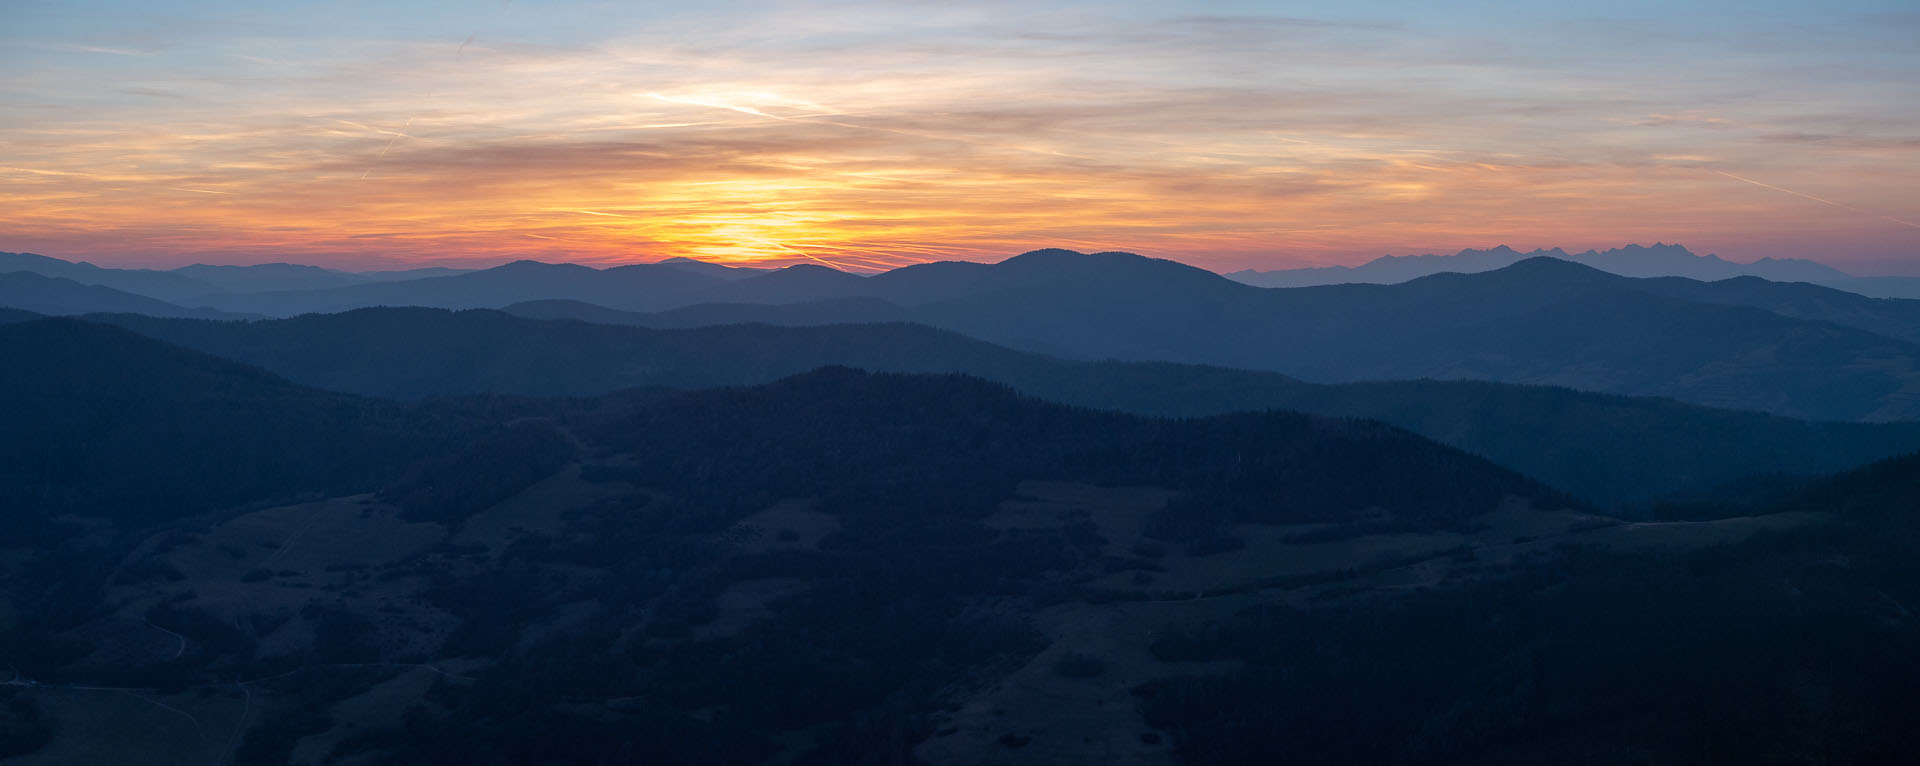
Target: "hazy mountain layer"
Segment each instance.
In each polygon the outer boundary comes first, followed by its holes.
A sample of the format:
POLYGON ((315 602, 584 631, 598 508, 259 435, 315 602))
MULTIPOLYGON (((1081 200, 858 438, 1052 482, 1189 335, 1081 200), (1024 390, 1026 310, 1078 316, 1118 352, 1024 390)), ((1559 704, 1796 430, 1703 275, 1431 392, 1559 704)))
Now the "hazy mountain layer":
POLYGON ((135 313, 159 317, 237 317, 245 316, 204 309, 190 309, 155 299, 95 284, 85 284, 61 277, 50 277, 27 271, 0 273, 0 306, 45 315, 73 315, 104 312, 135 313))
POLYGON ((105 268, 84 262, 77 263, 28 253, 0 253, 0 273, 25 271, 48 277, 63 278, 87 285, 98 285, 162 301, 172 302, 195 298, 219 290, 212 285, 184 275, 163 271, 105 268))
MULTIPOLYGON (((622 320, 664 328, 754 320, 779 324, 905 320, 936 326, 1012 347, 1075 358, 1173 361, 1275 371, 1317 381, 1438 378, 1558 385, 1620 394, 1668 396, 1693 403, 1818 419, 1895 420, 1920 418, 1920 348, 1908 341, 1920 326, 1920 303, 1862 298, 1822 287, 1737 280, 1716 283, 1621 278, 1564 261, 1540 257, 1479 275, 1441 274, 1395 285, 1346 285, 1276 290, 1249 287, 1179 264, 1127 255, 1038 251, 998 264, 928 264, 861 280, 843 275, 826 282, 787 270, 733 284, 762 286, 789 278, 797 283, 786 306, 728 304, 696 306, 622 320)), ((617 321, 621 316, 589 310, 570 312, 595 321, 617 321)), ((560 303, 531 310, 543 317, 570 314, 560 303)))
POLYGON ((100 317, 158 338, 264 367, 307 385, 371 395, 407 398, 485 392, 588 395, 634 386, 694 387, 762 383, 829 364, 892 372, 963 373, 986 377, 1054 401, 1155 415, 1198 416, 1245 410, 1285 409, 1382 420, 1472 451, 1598 503, 1638 502, 1685 490, 1702 490, 1759 473, 1811 474, 1837 470, 1920 447, 1920 424, 1818 424, 1766 415, 1703 408, 1665 400, 1590 394, 1548 387, 1437 381, 1328 385, 1310 384, 1278 374, 1160 363, 1075 362, 1018 352, 930 328, 899 324, 790 328, 760 325, 664 330, 523 319, 494 312, 386 309, 248 323, 154 320, 135 317, 100 317))

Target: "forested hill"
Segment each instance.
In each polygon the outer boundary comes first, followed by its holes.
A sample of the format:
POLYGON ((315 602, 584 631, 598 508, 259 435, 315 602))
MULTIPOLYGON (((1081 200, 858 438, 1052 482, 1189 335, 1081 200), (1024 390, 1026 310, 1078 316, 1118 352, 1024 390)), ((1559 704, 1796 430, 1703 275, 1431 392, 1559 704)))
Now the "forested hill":
POLYGON ((1515 496, 1556 508, 1571 502, 1557 492, 1494 464, 1383 424, 1279 412, 1237 414, 1195 419, 1158 419, 1068 407, 1024 396, 1002 385, 964 376, 905 376, 826 368, 765 386, 693 392, 645 410, 606 433, 609 447, 637 455, 630 478, 635 484, 699 490, 719 486, 737 496, 841 498, 880 511, 914 514, 933 506, 971 506, 967 513, 985 513, 1020 480, 1037 479, 1111 485, 1154 485, 1187 493, 1190 513, 1242 523, 1339 522, 1384 514, 1401 527, 1427 529, 1458 523, 1515 496))
MULTIPOLYGON (((1155 681, 1137 690, 1146 720, 1172 730, 1183 762, 1196 765, 1250 763, 1280 751, 1310 763, 1492 764, 1499 766, 1545 763, 1905 763, 1920 744, 1911 714, 1920 703, 1920 558, 1920 454, 1834 476, 1745 509, 1748 514, 1791 513, 1827 521, 1676 555, 1672 549, 1594 548, 1515 576, 1408 599, 1377 599, 1339 609, 1249 609, 1221 623, 1172 631, 1152 647, 1162 660, 1235 662, 1236 673, 1155 681)), ((1643 540, 1685 528, 1680 525, 1637 525, 1631 532, 1643 540)))
POLYGON ((0 356, 17 361, 0 384, 0 508, 16 532, 54 515, 69 513, 131 521, 150 521, 216 509, 237 502, 318 492, 339 493, 377 488, 420 457, 457 443, 457 435, 432 419, 400 405, 299 386, 260 369, 173 346, 119 328, 71 319, 43 319, 0 325, 0 356))
POLYGON ((595 395, 638 385, 684 388, 767 382, 832 363, 902 372, 973 371, 986 376, 1028 362, 1033 356, 919 325, 889 324, 807 329, 732 325, 683 330, 658 330, 561 321, 531 320, 489 310, 458 311, 415 308, 378 308, 256 322, 170 320, 131 315, 105 315, 92 318, 215 355, 259 365, 301 383, 332 390, 403 399, 470 393, 512 393, 536 395, 595 395))

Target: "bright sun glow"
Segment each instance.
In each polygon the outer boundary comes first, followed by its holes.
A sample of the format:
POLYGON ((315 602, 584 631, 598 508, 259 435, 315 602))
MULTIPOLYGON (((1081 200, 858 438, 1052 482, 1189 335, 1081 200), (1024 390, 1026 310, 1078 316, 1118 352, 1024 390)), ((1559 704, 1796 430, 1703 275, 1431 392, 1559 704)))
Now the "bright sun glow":
POLYGON ((482 264, 523 257, 621 263, 682 256, 737 262, 829 261, 865 270, 934 258, 996 258, 1040 246, 1126 249, 1221 268, 1350 263, 1389 253, 1491 245, 1599 247, 1655 238, 1747 260, 1766 255, 1841 258, 1920 252, 1920 155, 1916 49, 1887 37, 1795 28, 1809 43, 1770 62, 1743 55, 1726 31, 1676 18, 1672 46, 1641 40, 1632 59, 1594 60, 1545 9, 1504 19, 1499 48, 1443 46, 1446 19, 1409 11, 1406 19, 1199 17, 1173 4, 1095 18, 1037 5, 1026 16, 862 5, 826 19, 764 7, 666 12, 560 3, 538 9, 506 4, 484 19, 420 17, 418 28, 450 31, 393 38, 334 29, 325 14, 299 26, 264 24, 245 34, 182 22, 162 7, 104 15, 76 29, 20 27, 51 47, 15 47, 7 55, 5 134, 0 146, 0 246, 121 264, 301 260, 346 266, 427 262, 482 264), (174 41, 132 44, 155 29, 201 29, 174 41), (1713 67, 1714 78, 1672 78, 1687 68, 1713 67), (1848 71, 1844 89, 1811 73, 1848 71))

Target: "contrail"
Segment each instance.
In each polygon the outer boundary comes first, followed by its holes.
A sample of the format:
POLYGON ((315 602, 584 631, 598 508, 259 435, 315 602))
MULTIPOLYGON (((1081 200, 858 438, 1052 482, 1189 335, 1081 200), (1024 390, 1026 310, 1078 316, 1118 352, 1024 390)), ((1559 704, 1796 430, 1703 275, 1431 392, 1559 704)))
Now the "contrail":
POLYGON ((399 131, 395 131, 393 136, 383 148, 382 152, 376 157, 375 163, 370 164, 361 177, 361 180, 365 180, 371 172, 384 158, 398 140, 402 137, 406 136, 405 132, 417 116, 417 112, 407 119, 399 131))
POLYGON ((794 247, 789 246, 779 242, 763 238, 743 238, 764 245, 792 252, 809 259, 819 262, 837 270, 846 271, 846 267, 794 247))
POLYGON ((1882 214, 1804 193, 1769 184, 1718 170, 1714 170, 1709 172, 1765 188, 1797 196, 1831 206, 1862 214, 1882 218, 1912 228, 1920 229, 1920 224, 1892 216, 1882 214))
MULTIPOLYGON (((399 131, 395 131, 393 136, 375 159, 363 173, 359 180, 365 180, 371 172, 384 158, 399 139, 406 136, 405 132, 418 115, 420 111, 416 110, 405 122, 399 131)), ((456 48, 456 59, 460 58, 467 46, 475 40, 477 33, 477 28, 456 48)), ((431 102, 439 93, 435 92, 428 95, 421 103, 431 102)))

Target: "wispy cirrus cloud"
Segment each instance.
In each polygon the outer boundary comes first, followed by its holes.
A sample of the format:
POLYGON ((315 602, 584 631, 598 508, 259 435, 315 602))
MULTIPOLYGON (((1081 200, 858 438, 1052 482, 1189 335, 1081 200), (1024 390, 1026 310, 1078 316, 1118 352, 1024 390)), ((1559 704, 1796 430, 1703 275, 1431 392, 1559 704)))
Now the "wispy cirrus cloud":
MULTIPOLYGON (((158 263, 302 251, 346 264, 438 259, 477 263, 536 254, 608 261, 673 256, 789 260, 836 253, 852 265, 876 266, 934 257, 987 258, 1053 242, 1133 249, 1225 268, 1344 261, 1385 253, 1485 244, 1607 246, 1628 239, 1684 240, 1732 256, 1789 255, 1815 241, 1874 254, 1917 244, 1887 221, 1920 184, 1920 114, 1900 73, 1920 71, 1915 54, 1865 46, 1871 57, 1797 43, 1775 57, 1748 52, 1756 33, 1691 29, 1692 19, 1668 19, 1687 35, 1630 36, 1645 20, 1628 18, 1574 40, 1561 19, 1500 18, 1478 29, 1407 6, 1369 14, 1196 12, 1178 5, 1137 4, 1102 11, 1052 4, 950 9, 918 4, 722 5, 637 18, 565 4, 541 11, 490 7, 486 18, 403 14, 374 22, 237 18, 211 29, 162 18, 85 37, 155 51, 134 67, 113 56, 51 50, 11 54, 0 97, 24 107, 0 114, 0 221, 14 248, 158 263), (1818 205, 1725 178, 1728 172, 1851 206, 1818 205)), ((1814 34, 1854 38, 1844 23, 1814 34)))

